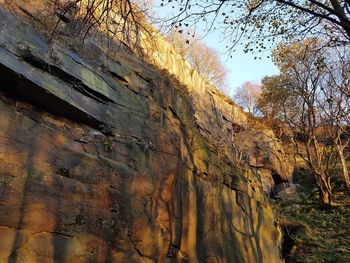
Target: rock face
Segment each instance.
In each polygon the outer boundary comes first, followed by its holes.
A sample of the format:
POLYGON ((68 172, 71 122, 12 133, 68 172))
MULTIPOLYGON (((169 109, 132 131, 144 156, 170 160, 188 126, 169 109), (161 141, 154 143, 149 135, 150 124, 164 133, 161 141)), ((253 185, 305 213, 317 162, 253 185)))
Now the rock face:
MULTIPOLYGON (((271 132, 249 128, 249 118, 231 101, 203 81, 198 86, 183 79, 188 69, 177 60, 177 54, 164 53, 166 58, 163 66, 172 74, 168 59, 173 59, 173 65, 185 72, 176 72, 177 79, 123 51, 107 56, 99 42, 90 39, 79 52, 69 49, 64 42, 49 43, 44 37, 20 19, 0 9, 0 256, 0 262, 247 262, 281 262, 280 249, 281 235, 270 207, 263 194, 273 179, 288 180, 292 168, 283 165, 284 158, 281 146, 271 132), (238 134, 249 135, 249 140, 236 141, 238 134), (260 177, 265 174, 267 183, 260 177)), ((117 45, 112 43, 111 50, 122 49, 117 45)))
MULTIPOLYGON (((209 84, 200 76, 196 70, 192 69, 188 62, 181 57, 164 39, 155 34, 154 37, 156 41, 149 41, 156 47, 148 47, 148 54, 151 58, 152 63, 174 75, 188 90, 192 99, 195 119, 201 134, 207 139, 210 146, 216 154, 222 154, 238 165, 242 168, 247 169, 254 174, 262 185, 262 189, 266 194, 270 193, 274 185, 286 182, 291 182, 291 177, 293 170, 293 166, 290 161, 286 156, 280 140, 276 138, 272 130, 259 123, 246 113, 231 100, 226 97, 214 87, 209 84)), ((149 46, 146 40, 144 46, 149 46)))

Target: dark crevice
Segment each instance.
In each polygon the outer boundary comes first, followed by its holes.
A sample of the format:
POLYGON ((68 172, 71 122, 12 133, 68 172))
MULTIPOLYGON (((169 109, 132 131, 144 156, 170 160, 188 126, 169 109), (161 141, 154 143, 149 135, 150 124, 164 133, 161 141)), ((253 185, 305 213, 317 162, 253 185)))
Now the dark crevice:
POLYGON ((130 86, 126 86, 128 89, 130 91, 137 95, 138 95, 140 94, 136 91, 130 88, 128 87, 130 86))
POLYGON ((289 262, 289 257, 290 253, 292 250, 295 244, 295 243, 288 229, 289 228, 285 226, 282 228, 283 232, 283 239, 282 254, 283 260, 284 258, 286 262, 289 262))
POLYGON ((222 115, 223 120, 224 120, 228 122, 233 122, 231 121, 228 119, 227 119, 225 115, 222 115))
POLYGON ((112 71, 108 71, 111 75, 119 80, 124 83, 130 83, 122 76, 121 76, 118 74, 112 71))
POLYGON ((56 66, 48 63, 32 54, 29 50, 23 50, 21 56, 22 59, 29 64, 38 69, 46 72, 66 82, 71 85, 74 89, 78 91, 84 95, 91 98, 100 103, 106 104, 108 102, 113 102, 112 100, 100 93, 90 88, 77 78, 69 74, 63 70, 56 66))
MULTIPOLYGON (((63 233, 56 231, 44 231, 41 233, 47 233, 61 236, 67 238, 73 238, 76 236, 72 235, 71 235, 63 233)), ((37 234, 39 234, 38 232, 37 234)))
POLYGON ((99 130, 103 123, 65 101, 52 94, 49 93, 44 89, 27 79, 4 66, 0 64, 0 90, 4 90, 4 95, 9 98, 25 102, 55 115, 66 118, 75 122, 82 123, 99 130))
POLYGON ((17 5, 18 9, 26 15, 32 19, 36 21, 41 23, 40 19, 39 19, 31 13, 22 7, 21 7, 17 5))
POLYGON ((141 75, 140 73, 136 72, 135 73, 136 75, 148 83, 151 83, 152 81, 152 79, 150 79, 141 75))
POLYGON ((70 178, 70 172, 68 168, 60 168, 55 172, 58 174, 65 177, 70 178))
POLYGON ((209 130, 204 127, 197 125, 197 127, 200 131, 201 130, 209 135, 213 136, 213 135, 209 130))
POLYGON ((179 118, 177 114, 171 106, 169 106, 169 109, 173 115, 177 118, 179 118))
POLYGON ((273 170, 271 174, 275 185, 278 185, 284 183, 288 183, 288 180, 284 179, 278 174, 274 171, 273 170))
POLYGON ((283 179, 281 176, 274 171, 271 171, 272 178, 274 182, 274 187, 272 187, 272 188, 268 195, 270 199, 280 199, 279 195, 278 197, 278 192, 277 190, 278 186, 283 185, 284 185, 288 184, 288 180, 283 179))
POLYGON ((61 21, 65 23, 69 23, 72 21, 63 13, 65 12, 56 12, 56 14, 60 20, 61 21))
POLYGON ((307 227, 305 225, 299 224, 290 224, 286 225, 282 225, 283 237, 282 252, 282 256, 286 263, 292 263, 293 261, 291 258, 291 254, 296 244, 294 237, 300 235, 305 235, 307 231, 307 227))
POLYGON ((88 142, 83 140, 77 139, 72 139, 75 141, 82 144, 88 144, 88 142))

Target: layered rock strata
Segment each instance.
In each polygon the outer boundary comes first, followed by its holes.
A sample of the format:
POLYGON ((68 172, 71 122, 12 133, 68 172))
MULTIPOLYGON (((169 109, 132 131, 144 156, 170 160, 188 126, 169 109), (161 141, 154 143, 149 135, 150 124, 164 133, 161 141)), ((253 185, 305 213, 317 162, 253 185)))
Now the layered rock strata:
POLYGON ((89 39, 81 50, 73 51, 65 41, 51 42, 21 19, 0 9, 0 249, 0 262, 282 262, 280 251, 281 234, 264 194, 275 180, 288 180, 291 168, 282 164, 286 161, 280 143, 269 130, 250 129, 247 115, 231 101, 204 81, 187 83, 185 62, 169 51, 161 50, 166 58, 161 70, 124 51, 116 43, 109 43, 110 52, 108 56, 100 41, 89 39), (234 141, 238 134, 247 134, 247 140, 234 141), (237 162, 237 147, 243 153, 241 162, 237 162), (170 64, 185 71, 175 73, 170 64), (264 172, 268 182, 261 179, 264 172))

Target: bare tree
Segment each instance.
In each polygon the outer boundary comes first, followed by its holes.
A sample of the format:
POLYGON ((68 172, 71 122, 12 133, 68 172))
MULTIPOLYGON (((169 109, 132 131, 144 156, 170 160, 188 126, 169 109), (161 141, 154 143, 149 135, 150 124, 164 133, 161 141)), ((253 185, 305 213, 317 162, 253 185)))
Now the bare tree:
MULTIPOLYGON (((323 83, 324 68, 320 66, 320 58, 317 54, 318 41, 314 39, 310 39, 305 41, 286 46, 282 45, 277 49, 273 53, 275 61, 281 72, 281 76, 276 76, 279 80, 274 83, 281 86, 273 88, 280 88, 286 92, 279 103, 288 107, 281 107, 281 111, 278 116, 287 124, 292 135, 295 149, 297 154, 305 161, 313 172, 320 197, 321 203, 325 206, 332 206, 333 202, 332 197, 331 175, 336 163, 336 152, 334 148, 334 144, 327 145, 324 141, 323 137, 318 136, 319 131, 324 129, 325 124, 322 118, 324 114, 320 108, 322 95, 323 83)), ((263 87, 263 94, 268 89, 273 87, 263 87)))
POLYGON ((276 76, 264 78, 262 82, 262 93, 258 101, 258 105, 264 115, 269 119, 279 119, 293 125, 290 126, 299 139, 305 140, 309 134, 317 140, 321 150, 322 150, 327 158, 323 160, 328 173, 331 174, 339 157, 342 168, 344 180, 347 188, 349 189, 349 176, 346 150, 349 145, 349 134, 348 130, 350 107, 348 97, 349 62, 345 46, 326 48, 321 40, 311 39, 306 41, 297 43, 293 45, 281 47, 275 54, 275 59, 277 63, 282 70, 282 74, 276 76), (310 129, 310 120, 303 120, 303 113, 306 103, 306 108, 313 108, 315 118, 310 129))
POLYGON ((349 51, 347 47, 339 46, 330 50, 322 50, 322 56, 325 57, 319 64, 325 71, 323 78, 323 85, 322 94, 323 102, 319 105, 323 112, 323 122, 327 124, 327 134, 331 137, 336 148, 342 165, 343 175, 347 190, 350 191, 350 180, 347 162, 346 149, 349 145, 350 141, 350 134, 348 130, 349 124, 350 106, 348 98, 349 98, 349 83, 350 73, 349 69, 350 63, 348 52, 349 51))
POLYGON ((258 107, 258 101, 261 91, 261 86, 258 84, 249 81, 245 81, 241 86, 236 89, 234 96, 234 100, 247 111, 251 114, 255 116, 259 114, 261 112, 260 111, 258 107))
POLYGON ((34 18, 32 22, 38 22, 46 33, 49 33, 52 38, 63 35, 67 38, 70 37, 75 40, 81 40, 82 43, 88 34, 92 34, 97 32, 104 33, 111 39, 117 39, 131 49, 135 51, 141 51, 140 42, 145 36, 150 37, 153 30, 146 21, 148 12, 151 9, 149 0, 53 0, 43 1, 39 4, 35 2, 37 9, 33 15, 19 5, 30 5, 27 1, 7 0, 5 5, 12 9, 17 7, 17 10, 22 11, 30 17, 34 18))
POLYGON ((347 156, 346 152, 346 148, 350 147, 349 146, 350 141, 350 137, 345 133, 343 129, 338 126, 337 127, 335 123, 333 123, 333 125, 325 127, 325 131, 327 135, 331 138, 333 143, 335 146, 339 156, 342 168, 342 172, 345 184, 347 190, 350 191, 350 182, 349 171, 347 161, 348 156, 347 156))
MULTIPOLYGON (((214 49, 209 47, 205 44, 197 37, 192 37, 186 38, 180 34, 177 30, 171 30, 166 37, 169 42, 173 44, 178 53, 182 55, 191 65, 195 69, 199 72, 202 77, 206 79, 209 83, 213 85, 226 94, 229 92, 227 82, 227 70, 225 66, 221 61, 219 53, 214 49)), ((192 32, 188 32, 186 35, 194 36, 192 32)))

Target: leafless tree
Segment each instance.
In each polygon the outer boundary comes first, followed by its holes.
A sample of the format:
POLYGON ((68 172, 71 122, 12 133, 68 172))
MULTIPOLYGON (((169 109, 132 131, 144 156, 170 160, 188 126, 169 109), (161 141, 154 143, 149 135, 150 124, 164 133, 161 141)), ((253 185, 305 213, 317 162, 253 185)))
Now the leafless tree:
POLYGON ((260 111, 257 104, 261 91, 261 86, 258 84, 249 81, 245 81, 241 86, 237 88, 234 95, 234 99, 239 105, 243 107, 243 109, 247 111, 254 116, 259 115, 260 111))
POLYGON ((350 180, 347 162, 346 149, 348 148, 350 140, 350 134, 348 128, 350 124, 349 120, 350 111, 349 94, 350 62, 348 51, 349 51, 347 47, 340 46, 333 48, 327 52, 327 50, 322 50, 322 56, 326 58, 318 64, 323 68, 325 72, 323 76, 323 86, 321 99, 323 99, 322 103, 320 103, 320 109, 322 110, 323 114, 322 118, 324 123, 326 123, 326 128, 327 134, 331 137, 336 148, 342 165, 343 175, 347 190, 350 191, 350 180))
MULTIPOLYGON (((148 12, 151 8, 149 1, 129 0, 48 0, 42 4, 38 13, 46 31, 50 31, 50 37, 54 37, 62 35, 76 39, 84 40, 88 34, 92 34, 96 32, 104 33, 110 38, 116 39, 123 43, 128 47, 136 51, 141 51, 139 43, 142 38, 146 35, 151 36, 152 29, 146 21, 148 12)), ((7 0, 8 5, 16 6, 17 0, 7 0)))
POLYGON ((324 68, 320 66, 320 58, 317 54, 318 41, 315 39, 310 39, 305 41, 296 43, 292 45, 282 45, 273 53, 275 61, 281 72, 281 76, 276 76, 284 81, 275 81, 281 86, 276 88, 281 88, 285 93, 281 101, 281 105, 285 104, 288 107, 281 107, 279 116, 288 126, 290 131, 293 136, 293 140, 296 153, 305 161, 313 172, 320 197, 321 203, 325 206, 332 206, 333 202, 332 197, 331 174, 336 164, 336 152, 334 148, 334 144, 327 145, 323 137, 318 136, 319 131, 324 130, 325 124, 323 121, 324 112, 320 109, 320 100, 323 96, 323 76, 325 72, 324 68))
POLYGON ((221 61, 219 53, 214 49, 209 47, 201 41, 199 37, 191 37, 189 35, 193 36, 193 32, 187 32, 190 34, 185 34, 190 37, 187 38, 183 36, 176 30, 171 30, 166 37, 169 42, 173 44, 178 53, 182 55, 191 65, 195 69, 210 83, 226 94, 229 92, 227 82, 227 70, 225 66, 221 61))

